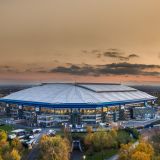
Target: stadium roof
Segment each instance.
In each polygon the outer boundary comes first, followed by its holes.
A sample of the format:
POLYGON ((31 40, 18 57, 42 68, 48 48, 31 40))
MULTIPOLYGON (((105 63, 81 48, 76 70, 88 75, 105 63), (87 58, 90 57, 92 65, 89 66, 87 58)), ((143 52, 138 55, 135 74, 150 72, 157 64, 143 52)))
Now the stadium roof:
POLYGON ((157 98, 146 93, 127 86, 122 85, 118 84, 76 84, 54 83, 52 84, 45 84, 38 86, 22 90, 11 94, 7 96, 0 99, 0 101, 16 102, 27 102, 47 104, 62 104, 60 105, 67 104, 75 105, 78 104, 107 104, 109 105, 125 103, 130 103, 151 100, 153 100, 157 98))

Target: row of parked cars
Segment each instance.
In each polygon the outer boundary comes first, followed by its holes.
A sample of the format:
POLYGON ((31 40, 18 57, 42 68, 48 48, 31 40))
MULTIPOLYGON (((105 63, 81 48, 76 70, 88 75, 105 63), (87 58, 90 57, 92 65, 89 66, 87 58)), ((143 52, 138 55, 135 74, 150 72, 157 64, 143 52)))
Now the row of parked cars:
MULTIPOLYGON (((27 131, 24 129, 18 129, 14 130, 8 135, 8 139, 11 140, 16 139, 14 138, 19 138, 22 143, 25 147, 27 147, 31 148, 33 144, 34 145, 37 141, 38 143, 39 137, 40 139, 40 134, 42 131, 42 129, 40 128, 36 128, 38 129, 32 129, 31 131, 27 131)), ((51 129, 47 130, 47 131, 46 135, 51 136, 55 136, 56 132, 54 129, 51 129)))
POLYGON ((12 131, 8 136, 9 139, 12 140, 16 138, 19 138, 23 145, 27 147, 31 147, 32 145, 36 143, 38 137, 42 131, 42 129, 40 128, 36 129, 32 129, 31 131, 27 131, 24 129, 17 129, 12 131))

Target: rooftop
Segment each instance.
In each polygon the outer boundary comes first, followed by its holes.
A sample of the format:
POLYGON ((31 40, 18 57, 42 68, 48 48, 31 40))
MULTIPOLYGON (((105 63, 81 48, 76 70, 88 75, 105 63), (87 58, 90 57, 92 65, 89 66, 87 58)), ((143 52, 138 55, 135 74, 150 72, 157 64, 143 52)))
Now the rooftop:
POLYGON ((157 99, 156 98, 156 97, 150 95, 144 92, 135 89, 131 87, 126 86, 119 84, 110 84, 86 83, 72 84, 70 83, 53 83, 49 84, 44 84, 30 88, 19 91, 2 98, 1 101, 3 101, 7 100, 12 101, 35 102, 40 102, 50 104, 97 104, 106 103, 128 102, 132 102, 157 99))

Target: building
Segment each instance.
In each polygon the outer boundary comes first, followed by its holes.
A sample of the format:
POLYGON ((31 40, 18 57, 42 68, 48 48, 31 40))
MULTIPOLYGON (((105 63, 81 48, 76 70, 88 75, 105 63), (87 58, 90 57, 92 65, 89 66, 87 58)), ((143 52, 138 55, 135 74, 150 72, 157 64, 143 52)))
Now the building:
MULTIPOLYGON (((121 120, 128 120, 134 118, 135 114, 133 116, 133 108, 153 106, 156 99, 157 98, 146 93, 130 87, 119 84, 114 84, 82 83, 75 84, 67 83, 52 83, 50 84, 44 84, 16 92, 9 95, 0 99, 0 111, 5 111, 7 115, 12 117, 16 119, 25 119, 29 125, 35 125, 47 127, 60 124, 65 123, 76 125, 81 124, 90 124, 94 125, 103 122, 109 122, 121 120)), ((154 110, 154 107, 151 108, 154 110)))

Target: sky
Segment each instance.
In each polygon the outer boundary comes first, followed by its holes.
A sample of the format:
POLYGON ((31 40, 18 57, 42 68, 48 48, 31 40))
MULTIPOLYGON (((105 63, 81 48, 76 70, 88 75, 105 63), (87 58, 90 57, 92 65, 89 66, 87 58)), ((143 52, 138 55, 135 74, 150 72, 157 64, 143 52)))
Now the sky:
POLYGON ((160 0, 154 0, 71 0, 0 0, 0 82, 48 82, 66 81, 87 82, 107 82, 130 83, 145 83, 160 84, 160 0))

